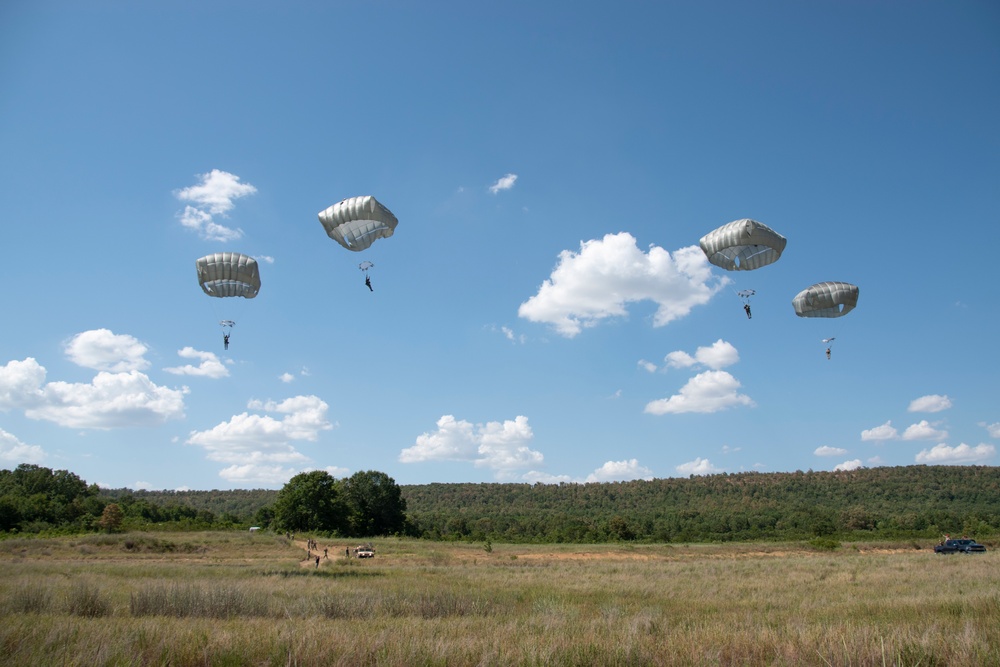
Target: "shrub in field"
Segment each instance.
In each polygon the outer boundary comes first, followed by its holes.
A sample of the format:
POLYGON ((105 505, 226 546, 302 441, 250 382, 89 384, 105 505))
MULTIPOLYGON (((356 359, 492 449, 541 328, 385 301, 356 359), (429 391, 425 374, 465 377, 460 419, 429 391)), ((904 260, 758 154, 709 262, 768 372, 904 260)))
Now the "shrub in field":
POLYGON ((38 582, 28 582, 20 585, 13 589, 6 598, 4 606, 8 613, 18 614, 27 613, 45 613, 50 611, 52 596, 51 591, 45 586, 38 582))
POLYGON ((814 549, 826 551, 832 551, 841 547, 841 543, 834 539, 826 537, 815 537, 807 543, 814 549))
POLYGON ((71 615, 87 617, 100 617, 109 615, 111 611, 111 605, 98 587, 87 582, 79 582, 67 591, 67 609, 71 615))
POLYGON ((270 604, 265 594, 242 587, 214 587, 178 586, 151 586, 132 593, 130 597, 130 614, 135 617, 160 615, 178 617, 226 618, 245 617, 267 617, 271 615, 270 604))
POLYGON ((415 593, 387 592, 358 595, 326 595, 316 603, 318 612, 327 618, 339 618, 346 619, 388 617, 392 618, 413 617, 427 619, 474 616, 478 617, 498 614, 496 602, 475 593, 466 594, 441 591, 415 593))

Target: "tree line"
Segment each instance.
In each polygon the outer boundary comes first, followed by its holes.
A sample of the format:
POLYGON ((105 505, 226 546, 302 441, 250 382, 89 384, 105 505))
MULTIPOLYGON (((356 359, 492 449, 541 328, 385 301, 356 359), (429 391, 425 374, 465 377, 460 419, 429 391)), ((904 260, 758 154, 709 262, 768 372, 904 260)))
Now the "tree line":
POLYGON ((31 464, 21 464, 13 470, 0 470, 0 534, 50 534, 100 531, 242 529, 252 525, 288 532, 313 531, 333 536, 356 537, 402 534, 406 531, 405 502, 395 481, 380 471, 363 471, 343 479, 336 479, 322 470, 295 475, 279 492, 261 490, 249 491, 171 492, 147 492, 124 489, 103 489, 66 470, 55 470, 31 464))
POLYGON ((280 490, 151 491, 98 488, 70 472, 23 464, 12 470, 0 470, 0 534, 140 529, 227 529, 255 525, 279 531, 308 532, 347 537, 402 535, 439 540, 595 543, 612 541, 671 542, 774 540, 826 537, 849 539, 937 537, 944 533, 982 536, 1000 533, 1000 468, 983 466, 916 466, 871 468, 838 472, 746 473, 585 484, 445 483, 401 486, 384 473, 367 470, 339 480, 321 470, 296 475, 280 490))

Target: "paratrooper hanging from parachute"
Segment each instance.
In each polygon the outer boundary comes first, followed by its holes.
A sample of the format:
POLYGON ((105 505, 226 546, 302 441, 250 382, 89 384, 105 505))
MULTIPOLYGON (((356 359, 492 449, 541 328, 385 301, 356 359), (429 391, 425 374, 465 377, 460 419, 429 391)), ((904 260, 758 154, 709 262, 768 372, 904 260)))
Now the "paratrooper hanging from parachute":
MULTIPOLYGON (((808 318, 837 318, 842 317, 852 311, 857 305, 859 297, 859 286, 840 281, 827 281, 815 284, 799 292, 792 300, 792 305, 797 316, 808 318)), ((832 349, 831 343, 836 337, 830 337, 822 340, 826 346, 826 357, 830 360, 832 349)))
MULTIPOLYGON (((218 298, 237 298, 252 299, 258 295, 261 285, 258 264, 254 258, 235 252, 220 252, 204 256, 195 261, 200 286, 207 295, 218 298)), ((222 319, 218 322, 223 328, 224 349, 228 350, 232 329, 236 322, 232 319, 222 319)))
MULTIPOLYGON (((396 216, 371 195, 345 199, 319 213, 318 217, 329 237, 336 241, 345 248, 354 252, 360 252, 370 248, 375 241, 392 236, 398 223, 396 216)), ((373 292, 368 269, 375 265, 367 261, 359 264, 359 268, 365 272, 365 285, 373 292)))
MULTIPOLYGON (((780 257, 787 243, 787 239, 762 223, 751 219, 741 219, 726 224, 710 232, 701 238, 699 244, 710 263, 729 271, 751 271, 776 262, 780 257)), ((749 300, 756 292, 752 288, 737 291, 748 319, 752 317, 749 300)))

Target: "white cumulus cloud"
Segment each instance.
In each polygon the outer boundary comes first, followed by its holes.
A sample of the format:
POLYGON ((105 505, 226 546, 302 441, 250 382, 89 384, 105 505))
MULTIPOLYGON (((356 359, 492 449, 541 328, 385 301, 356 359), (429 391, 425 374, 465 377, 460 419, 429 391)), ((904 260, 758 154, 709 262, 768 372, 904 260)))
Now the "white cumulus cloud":
POLYGON ((109 330, 103 328, 95 330, 85 331, 75 335, 65 344, 64 351, 72 362, 83 367, 101 371, 120 372, 146 369, 150 364, 144 357, 148 347, 130 335, 116 334, 109 330))
POLYGON ((521 479, 532 484, 536 483, 547 484, 574 483, 580 483, 567 475, 555 475, 533 470, 522 475, 521 479))
POLYGON ((997 423, 987 424, 984 422, 979 424, 984 427, 992 438, 1000 438, 1000 422, 997 423))
POLYGON ((46 370, 33 358, 29 357, 22 361, 12 360, 0 369, 0 410, 4 410, 34 405, 44 400, 41 388, 46 378, 46 370))
POLYGON ((693 356, 683 351, 675 351, 667 354, 665 360, 668 366, 676 368, 685 368, 700 364, 714 370, 718 370, 727 366, 735 364, 739 361, 739 354, 735 347, 726 341, 719 339, 710 346, 699 346, 693 356))
POLYGON ((229 376, 229 371, 214 353, 196 350, 189 346, 181 349, 177 353, 180 358, 198 360, 198 365, 188 364, 175 367, 163 368, 166 372, 177 375, 195 376, 206 377, 215 379, 229 376))
POLYGON ((571 338, 609 318, 625 317, 628 303, 650 300, 658 306, 653 318, 653 326, 659 327, 688 314, 693 307, 707 303, 728 279, 714 277, 704 253, 695 245, 675 251, 674 255, 659 247, 651 246, 647 254, 637 247, 635 238, 625 232, 607 235, 602 239, 582 242, 579 253, 567 250, 560 253, 558 263, 549 278, 544 281, 536 294, 520 305, 518 315, 527 320, 551 325, 560 335, 571 338))
POLYGON ((883 424, 874 428, 861 431, 861 441, 883 441, 895 439, 899 437, 898 431, 891 424, 891 420, 883 424))
POLYGON ((135 370, 123 373, 100 372, 90 383, 45 382, 47 371, 32 358, 21 361, 12 361, 0 369, 0 410, 15 408, 22 409, 28 418, 50 421, 64 427, 102 429, 159 425, 170 419, 182 418, 184 414, 184 395, 188 392, 187 388, 173 389, 156 385, 144 374, 135 370))
POLYGON ((587 477, 586 482, 600 482, 641 480, 652 480, 654 476, 650 469, 639 464, 638 460, 634 458, 627 460, 606 462, 587 477))
POLYGON ((29 445, 22 442, 14 435, 0 428, 0 461, 6 462, 12 464, 28 463, 35 464, 39 464, 46 458, 46 454, 41 447, 34 445, 29 445))
POLYGON ((740 382, 727 371, 705 371, 693 377, 674 395, 668 398, 651 401, 645 407, 644 412, 656 415, 686 413, 711 413, 742 405, 751 407, 756 404, 749 396, 739 393, 740 382))
POLYGON ((916 455, 915 462, 925 464, 967 464, 982 463, 992 458, 996 454, 994 445, 982 444, 972 447, 963 443, 953 447, 941 443, 930 449, 923 450, 916 455))
POLYGON ((945 395, 926 395, 913 400, 908 407, 908 412, 919 412, 936 413, 948 409, 952 407, 952 403, 949 397, 945 395))
POLYGON ((907 441, 928 439, 941 440, 945 439, 948 435, 947 431, 937 429, 936 425, 932 424, 926 420, 921 420, 920 422, 910 425, 902 434, 902 439, 907 441))
POLYGON ((819 456, 841 456, 847 453, 847 449, 829 446, 821 446, 814 450, 814 455, 819 456))
POLYGON ((175 191, 176 198, 183 202, 189 203, 178 216, 183 226, 195 231, 205 240, 227 242, 243 237, 243 230, 227 227, 215 221, 215 216, 225 217, 235 207, 235 200, 256 193, 256 188, 248 183, 241 183, 239 176, 214 168, 210 173, 198 175, 199 184, 175 191))
POLYGON ((410 463, 439 460, 464 461, 473 463, 477 467, 491 468, 499 475, 507 475, 515 470, 529 468, 543 462, 543 455, 527 446, 534 437, 526 416, 518 416, 514 419, 477 425, 464 420, 456 420, 453 415, 444 415, 437 422, 437 431, 417 436, 414 446, 401 450, 399 462, 410 463))
POLYGON ((848 471, 855 470, 862 467, 862 463, 860 459, 856 459, 852 460, 849 460, 839 464, 834 467, 834 471, 848 471))
POLYGON ((281 401, 249 401, 248 408, 256 413, 246 412, 236 415, 208 430, 191 432, 186 442, 204 448, 208 460, 230 464, 219 475, 232 482, 253 480, 266 484, 275 484, 285 481, 297 472, 290 466, 306 464, 310 459, 292 446, 292 441, 315 441, 321 431, 334 428, 327 418, 328 405, 316 396, 297 396, 281 401), (259 413, 276 413, 278 417, 259 413))
POLYGON ((252 488, 258 486, 266 487, 282 485, 301 471, 295 468, 278 465, 258 464, 235 464, 222 469, 218 475, 238 488, 252 488))
POLYGON ((144 374, 137 371, 125 373, 100 373, 89 383, 50 382, 42 388, 43 400, 38 404, 26 409, 25 414, 28 418, 48 420, 65 427, 103 429, 158 425, 170 420, 184 417, 184 395, 188 392, 187 388, 173 389, 156 385, 144 374))
POLYGON ((717 474, 725 471, 715 466, 707 459, 699 457, 694 460, 676 466, 676 470, 683 475, 693 475, 697 476, 717 474))

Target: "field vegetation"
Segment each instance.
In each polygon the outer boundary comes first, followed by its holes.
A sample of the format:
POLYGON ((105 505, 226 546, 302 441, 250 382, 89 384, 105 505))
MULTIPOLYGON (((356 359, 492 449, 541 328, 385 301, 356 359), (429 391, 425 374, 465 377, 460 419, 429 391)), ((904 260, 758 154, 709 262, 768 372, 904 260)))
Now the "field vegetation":
POLYGON ((1000 665, 1000 560, 995 550, 976 556, 934 555, 933 540, 842 542, 824 538, 793 542, 690 544, 532 544, 450 542, 395 537, 373 540, 377 557, 366 561, 344 556, 357 543, 319 535, 234 531, 205 532, 133 532, 52 537, 12 537, 0 542, 0 665, 560 665, 1000 665), (319 542, 306 559, 307 538, 319 542))

